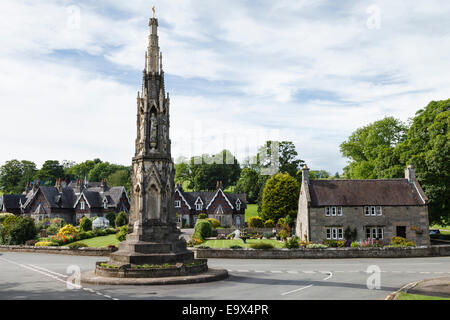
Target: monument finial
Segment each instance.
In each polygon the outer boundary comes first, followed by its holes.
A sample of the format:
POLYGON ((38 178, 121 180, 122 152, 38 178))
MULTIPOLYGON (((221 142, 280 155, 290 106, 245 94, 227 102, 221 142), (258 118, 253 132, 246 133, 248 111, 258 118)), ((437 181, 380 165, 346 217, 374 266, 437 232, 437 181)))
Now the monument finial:
POLYGON ((153 14, 153 18, 155 18, 155 6, 152 7, 153 14))

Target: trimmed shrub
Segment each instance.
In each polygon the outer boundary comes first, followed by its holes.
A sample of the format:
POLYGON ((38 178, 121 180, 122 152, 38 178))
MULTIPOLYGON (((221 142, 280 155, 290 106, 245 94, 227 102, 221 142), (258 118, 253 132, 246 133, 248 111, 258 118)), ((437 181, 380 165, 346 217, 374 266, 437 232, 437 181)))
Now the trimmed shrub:
POLYGON ((0 224, 4 224, 3 223, 7 217, 14 216, 15 216, 14 214, 10 213, 1 213, 0 216, 0 224))
POLYGON ((258 242, 260 243, 254 243, 250 244, 250 248, 255 249, 263 250, 272 249, 274 248, 272 244, 268 243, 258 242))
POLYGON ((292 249, 299 248, 299 238, 295 236, 286 240, 286 242, 284 244, 284 248, 292 249))
POLYGON ((113 234, 117 233, 116 229, 112 228, 108 228, 104 230, 106 233, 107 234, 113 234))
POLYGON ((207 219, 211 224, 214 229, 215 229, 221 226, 221 224, 219 220, 213 218, 209 218, 207 219))
POLYGON ((107 213, 106 213, 105 217, 110 223, 110 227, 114 228, 115 226, 116 213, 114 212, 109 212, 107 213))
POLYGON ((230 245, 230 249, 242 249, 244 248, 238 245, 232 245, 231 247, 230 245))
POLYGON ((391 244, 394 245, 402 246, 406 246, 407 241, 408 242, 405 238, 401 237, 392 237, 391 240, 391 244))
POLYGON ((115 226, 117 227, 121 227, 127 225, 128 225, 128 217, 126 213, 126 212, 121 211, 117 216, 115 220, 115 226))
POLYGON ((79 227, 80 231, 85 231, 83 232, 91 231, 92 229, 92 221, 86 217, 83 217, 80 222, 80 226, 79 227))
POLYGON ((360 246, 361 245, 357 242, 352 242, 350 246, 352 248, 359 248, 360 246))
POLYGON ((64 236, 73 235, 77 235, 78 233, 77 229, 72 225, 71 224, 67 224, 58 231, 58 235, 66 235, 64 236))
POLYGON ((199 245, 204 242, 202 240, 195 238, 190 239, 187 243, 187 247, 193 247, 197 245, 199 245))
POLYGON ((306 245, 306 248, 309 249, 324 249, 328 248, 328 246, 323 244, 310 244, 306 245))
POLYGON ((278 236, 284 241, 286 240, 289 235, 289 232, 287 230, 283 229, 278 232, 278 236))
POLYGON ((55 245, 51 242, 46 241, 43 241, 35 243, 35 245, 33 246, 40 247, 53 246, 55 245))
POLYGON ((267 228, 271 228, 275 227, 276 223, 275 225, 275 222, 271 219, 268 220, 264 222, 264 227, 267 228))
POLYGON ((262 218, 257 216, 253 216, 248 220, 248 224, 250 228, 260 228, 264 227, 264 222, 262 218))
POLYGON ((207 219, 208 217, 208 215, 204 213, 202 213, 198 215, 198 219, 207 219))
POLYGON ((107 234, 107 232, 105 230, 96 228, 97 229, 93 230, 93 233, 95 237, 104 236, 108 235, 107 234))
POLYGON ((37 232, 35 224, 34 219, 27 217, 14 217, 10 216, 5 219, 1 232, 1 243, 8 245, 20 245, 24 244, 27 240, 31 240, 35 239, 37 232))
POLYGON ((126 237, 128 233, 128 225, 123 225, 125 226, 120 227, 120 231, 116 234, 116 239, 120 241, 121 242, 126 240, 126 237))
POLYGON ((67 246, 71 249, 77 249, 81 248, 88 247, 86 244, 78 242, 74 243, 72 243, 67 246))
POLYGON ((197 220, 196 224, 194 228, 194 233, 193 238, 197 238, 203 240, 206 238, 211 236, 212 228, 212 227, 211 223, 207 220, 197 220))

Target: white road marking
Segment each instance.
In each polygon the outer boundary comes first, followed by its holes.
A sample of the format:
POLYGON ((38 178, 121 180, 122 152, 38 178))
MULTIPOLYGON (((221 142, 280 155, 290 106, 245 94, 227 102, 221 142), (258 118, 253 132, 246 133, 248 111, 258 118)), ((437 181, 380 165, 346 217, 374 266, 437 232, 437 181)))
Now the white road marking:
POLYGON ((298 274, 298 271, 292 270, 291 271, 287 271, 287 273, 294 274, 298 274))
POLYGON ((245 273, 250 271, 248 270, 237 270, 237 272, 244 272, 245 273))
POLYGON ((329 279, 333 276, 332 272, 326 272, 328 273, 328 277, 327 277, 324 279, 322 280, 325 281, 329 279))
POLYGON ((288 292, 282 293, 283 296, 286 295, 296 292, 312 287, 314 285, 311 285, 307 286, 294 290, 288 292))
POLYGON ((267 271, 260 270, 256 270, 253 272, 258 273, 264 273, 267 271))
POLYGON ((54 272, 45 268, 34 265, 29 264, 29 266, 31 266, 32 267, 48 273, 53 274, 62 278, 67 278, 68 276, 69 275, 65 275, 55 272, 54 272))
MULTIPOLYGON (((44 270, 48 270, 44 268, 31 265, 27 265, 21 264, 11 260, 1 257, 0 256, 0 260, 1 260, 17 265, 21 267, 41 274, 68 285, 69 284, 73 287, 77 287, 78 289, 82 289, 98 295, 105 296, 101 293, 95 291, 89 288, 82 288, 84 287, 74 285, 74 284, 62 279, 57 276, 53 275, 56 274, 60 275, 60 274, 53 272, 49 270, 47 271, 42 271, 44 270)), ((118 300, 120 299, 112 298, 114 300, 118 300)), ((66 276, 64 275, 64 277, 68 277, 66 276)))
POLYGON ((303 271, 303 273, 309 274, 313 274, 316 272, 314 271, 303 271))
POLYGON ((283 273, 283 271, 279 271, 275 270, 276 271, 271 271, 271 273, 283 273))

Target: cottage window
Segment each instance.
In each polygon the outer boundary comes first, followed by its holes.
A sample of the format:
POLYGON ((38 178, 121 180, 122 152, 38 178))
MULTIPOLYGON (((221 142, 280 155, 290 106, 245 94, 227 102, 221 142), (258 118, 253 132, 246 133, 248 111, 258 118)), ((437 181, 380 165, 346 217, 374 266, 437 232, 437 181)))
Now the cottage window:
POLYGON ((175 200, 175 208, 180 208, 181 206, 181 200, 175 200))
POLYGON ((81 210, 85 210, 86 208, 85 207, 85 203, 86 202, 82 201, 81 200, 80 205, 81 210))
POLYGON ((338 207, 338 214, 336 215, 341 216, 342 216, 342 211, 343 213, 342 207, 338 207))
POLYGON ((327 228, 326 231, 326 239, 329 240, 331 239, 331 228, 327 228))
POLYGON ((365 231, 366 231, 366 239, 375 239, 382 240, 384 237, 384 229, 381 227, 367 227, 365 231))
POLYGON ((199 203, 196 204, 196 209, 197 211, 201 211, 203 206, 203 204, 199 203))
POLYGON ((330 216, 330 207, 325 207, 325 212, 326 216, 330 216))
POLYGON ((383 238, 383 228, 377 228, 377 239, 378 239, 382 240, 383 238))
POLYGON ((332 216, 336 216, 336 207, 331 207, 332 216))
POLYGON ((376 210, 375 206, 372 206, 371 209, 371 216, 375 216, 376 214, 376 210))
POLYGON ((366 217, 367 216, 371 215, 370 214, 370 207, 366 206, 364 209, 366 217))
POLYGON ((342 228, 338 228, 338 239, 341 240, 343 239, 343 229, 342 228))
POLYGON ((371 237, 371 229, 370 228, 366 228, 366 239, 372 238, 371 237))
POLYGON ((336 228, 332 228, 332 239, 336 240, 337 238, 337 229, 336 228))
POLYGON ((379 216, 383 215, 382 214, 382 210, 381 206, 378 206, 376 209, 378 217, 379 216))
POLYGON ((104 209, 107 209, 108 206, 107 201, 104 201, 103 204, 104 209))

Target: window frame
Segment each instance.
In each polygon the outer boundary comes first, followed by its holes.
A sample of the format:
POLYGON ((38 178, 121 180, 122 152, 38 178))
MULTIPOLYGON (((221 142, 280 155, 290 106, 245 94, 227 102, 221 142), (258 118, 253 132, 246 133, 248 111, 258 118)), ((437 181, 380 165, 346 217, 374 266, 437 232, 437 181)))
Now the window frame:
POLYGON ((343 210, 342 206, 338 206, 340 207, 337 207, 337 216, 343 216, 343 210))
POLYGON ((86 210, 86 202, 84 201, 80 201, 80 209, 82 210, 86 210))
POLYGON ((174 203, 175 201, 174 206, 176 208, 181 208, 181 200, 175 200, 174 203))
POLYGON ((377 216, 382 216, 382 207, 381 206, 377 206, 376 208, 376 212, 377 216))
POLYGON ((327 240, 331 240, 332 233, 331 228, 326 228, 326 238, 327 240))
POLYGON ((370 216, 370 207, 369 206, 365 206, 364 209, 365 216, 370 216))
POLYGON ((325 207, 325 216, 330 216, 331 211, 330 208, 331 207, 325 207))

